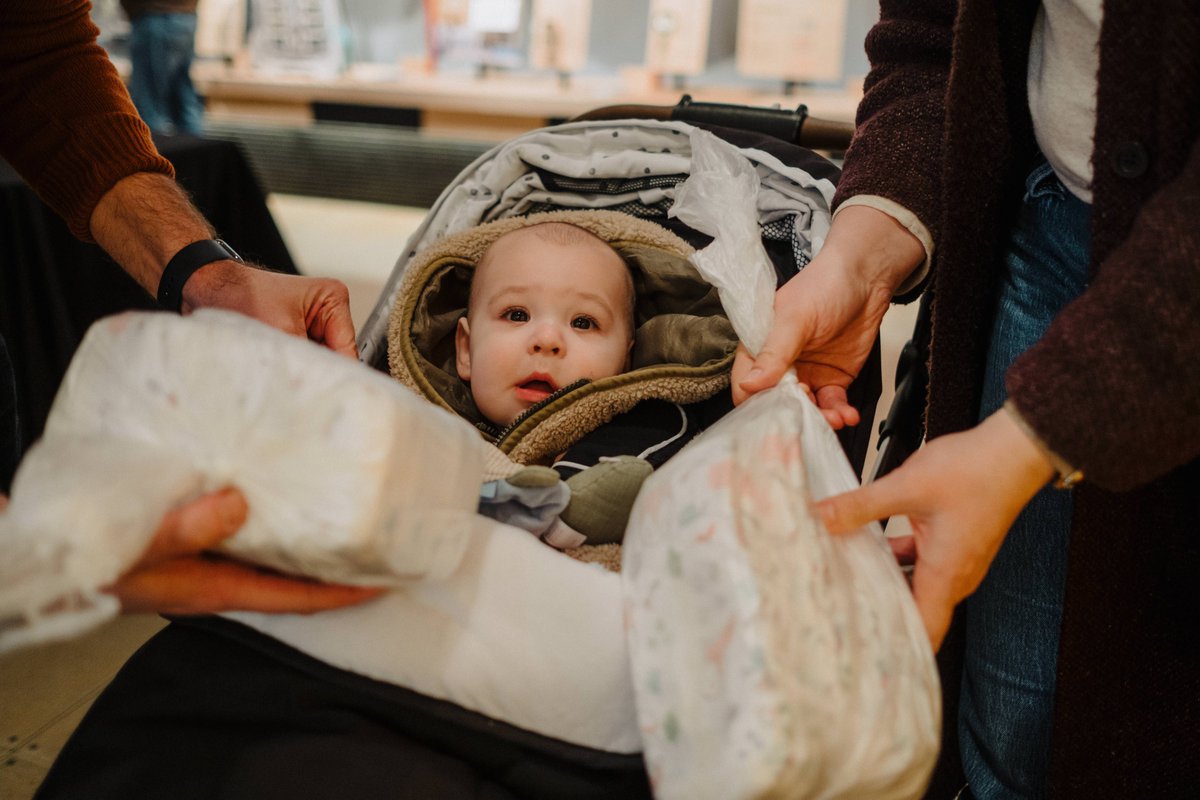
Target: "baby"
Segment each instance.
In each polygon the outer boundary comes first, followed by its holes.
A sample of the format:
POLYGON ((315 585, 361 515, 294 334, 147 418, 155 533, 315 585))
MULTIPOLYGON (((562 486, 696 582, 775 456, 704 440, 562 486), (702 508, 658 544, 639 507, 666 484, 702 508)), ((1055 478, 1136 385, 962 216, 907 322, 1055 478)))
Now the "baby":
POLYGON ((548 222, 507 233, 493 243, 475 267, 466 316, 459 319, 455 340, 457 374, 470 385, 471 394, 482 415, 501 428, 507 427, 526 410, 582 379, 591 381, 627 371, 633 344, 634 289, 630 271, 619 254, 600 238, 576 226, 560 222, 548 222))
POLYGON ((632 503, 645 478, 703 428, 728 384, 728 365, 736 342, 714 291, 687 261, 691 247, 655 223, 612 211, 572 210, 496 220, 446 236, 415 256, 398 291, 389 328, 389 365, 393 375, 433 402, 473 422, 503 456, 525 468, 483 486, 480 512, 531 531, 555 546, 584 537, 589 545, 620 542, 632 503), (555 538, 551 528, 561 522, 570 530, 555 538))
MULTIPOLYGON (((466 315, 459 319, 455 339, 457 373, 470 387, 471 395, 482 416, 501 429, 507 428, 530 409, 579 384, 620 374, 629 368, 633 344, 635 293, 629 269, 620 255, 598 236, 566 222, 546 222, 502 235, 484 252, 473 273, 466 315)), ((594 543, 619 538, 608 529, 622 528, 639 487, 652 468, 644 462, 628 459, 595 467, 585 490, 575 480, 573 504, 562 510, 560 518, 594 543), (604 508, 595 512, 585 511, 595 496, 604 495, 604 508), (623 511, 610 521, 614 507, 623 511)), ((499 492, 504 503, 498 507, 485 502, 482 509, 512 523, 538 530, 549 543, 561 546, 579 542, 556 527, 545 528, 547 520, 527 506, 546 504, 560 477, 544 467, 532 467, 508 479, 506 487, 485 486, 484 493, 499 492)), ((568 462, 564 478, 582 466, 568 462)))

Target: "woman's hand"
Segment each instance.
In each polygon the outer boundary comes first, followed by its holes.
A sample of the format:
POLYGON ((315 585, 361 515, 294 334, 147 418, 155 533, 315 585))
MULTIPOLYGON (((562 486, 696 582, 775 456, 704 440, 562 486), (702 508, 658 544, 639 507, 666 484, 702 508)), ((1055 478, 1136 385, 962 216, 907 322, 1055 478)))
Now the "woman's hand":
POLYGON ((775 299, 775 320, 767 341, 755 359, 739 344, 732 375, 734 402, 739 403, 754 393, 774 386, 793 364, 799 380, 811 389, 818 406, 834 430, 859 423, 859 412, 848 403, 847 390, 868 356, 891 298, 890 289, 880 286, 869 286, 852 272, 830 262, 815 261, 777 291, 775 299))
POLYGON ((907 515, 913 532, 911 539, 890 540, 897 554, 916 558, 911 580, 913 595, 934 649, 938 648, 948 628, 954 607, 978 587, 1017 514, 1055 473, 1051 461, 1006 412, 1001 409, 972 430, 932 440, 892 473, 859 489, 825 499, 814 506, 830 533, 849 533, 872 521, 898 515, 907 515))
POLYGON ((774 323, 765 345, 755 359, 741 347, 736 358, 732 375, 734 402, 740 403, 750 395, 775 385, 789 367, 795 366, 800 381, 811 388, 824 415, 835 429, 859 422, 859 412, 848 404, 846 389, 858 373, 869 354, 896 286, 924 259, 924 249, 917 239, 886 213, 864 206, 851 206, 838 213, 825 245, 814 260, 776 292, 774 323))

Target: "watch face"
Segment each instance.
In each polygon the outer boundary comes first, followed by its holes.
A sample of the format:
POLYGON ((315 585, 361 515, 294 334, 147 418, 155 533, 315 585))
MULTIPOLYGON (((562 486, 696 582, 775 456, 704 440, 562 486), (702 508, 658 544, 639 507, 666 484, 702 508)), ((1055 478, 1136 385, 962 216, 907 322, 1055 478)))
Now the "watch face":
POLYGON ((238 261, 243 261, 242 257, 226 242, 220 238, 212 240, 218 245, 227 253, 228 258, 238 261))

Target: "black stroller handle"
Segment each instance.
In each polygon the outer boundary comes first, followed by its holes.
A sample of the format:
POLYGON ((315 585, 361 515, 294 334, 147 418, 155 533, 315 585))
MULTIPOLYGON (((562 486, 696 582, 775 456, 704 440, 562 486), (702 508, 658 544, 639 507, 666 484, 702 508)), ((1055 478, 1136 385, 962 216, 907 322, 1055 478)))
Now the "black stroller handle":
POLYGON ((853 124, 810 117, 806 104, 800 104, 793 110, 720 103, 696 102, 686 93, 675 106, 663 106, 630 104, 606 106, 589 111, 575 117, 573 121, 637 118, 673 121, 697 122, 769 135, 788 142, 814 149, 843 151, 848 147, 854 130, 853 124))
POLYGON ((886 418, 879 424, 878 455, 871 473, 863 482, 867 483, 884 476, 899 466, 921 446, 925 432, 923 412, 926 404, 929 378, 927 364, 929 356, 931 321, 931 294, 927 290, 921 297, 913 335, 901 351, 896 372, 895 393, 886 418))

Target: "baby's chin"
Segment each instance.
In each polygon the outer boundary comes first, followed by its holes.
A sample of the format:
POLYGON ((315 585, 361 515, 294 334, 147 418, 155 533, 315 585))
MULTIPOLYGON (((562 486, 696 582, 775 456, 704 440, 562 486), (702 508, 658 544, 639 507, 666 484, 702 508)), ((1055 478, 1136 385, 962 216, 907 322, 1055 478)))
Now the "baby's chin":
POLYGON ((526 412, 536 404, 534 403, 526 403, 512 411, 505 410, 505 412, 492 415, 484 414, 484 417, 494 426, 500 429, 504 429, 510 426, 526 412))

